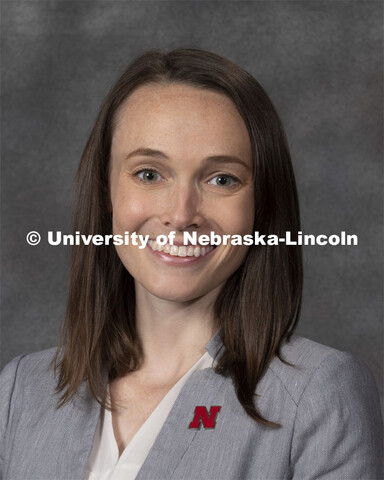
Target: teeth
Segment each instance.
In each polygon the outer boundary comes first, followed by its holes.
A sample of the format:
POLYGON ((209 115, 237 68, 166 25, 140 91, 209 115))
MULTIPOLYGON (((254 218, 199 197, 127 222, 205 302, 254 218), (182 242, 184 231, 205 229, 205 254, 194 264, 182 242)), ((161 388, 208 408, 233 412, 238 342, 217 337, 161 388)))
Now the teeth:
POLYGON ((180 246, 178 250, 178 255, 181 257, 186 257, 187 255, 187 248, 184 246, 180 246))
POLYGON ((213 250, 213 246, 204 247, 196 246, 179 246, 166 244, 164 245, 160 245, 155 241, 149 239, 148 243, 150 247, 151 247, 153 251, 162 251, 172 256, 185 257, 189 256, 190 257, 197 257, 204 256, 208 253, 213 250))

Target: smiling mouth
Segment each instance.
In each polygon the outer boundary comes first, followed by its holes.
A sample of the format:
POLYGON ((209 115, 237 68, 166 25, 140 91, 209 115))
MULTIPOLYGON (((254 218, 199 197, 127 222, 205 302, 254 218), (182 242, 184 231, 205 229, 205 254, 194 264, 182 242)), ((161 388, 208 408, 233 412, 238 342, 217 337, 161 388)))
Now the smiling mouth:
POLYGON ((163 245, 159 245, 156 241, 152 240, 148 240, 148 244, 153 251, 157 251, 161 252, 177 257, 199 257, 204 256, 217 247, 215 246, 202 246, 204 247, 196 246, 180 246, 167 244, 163 245))

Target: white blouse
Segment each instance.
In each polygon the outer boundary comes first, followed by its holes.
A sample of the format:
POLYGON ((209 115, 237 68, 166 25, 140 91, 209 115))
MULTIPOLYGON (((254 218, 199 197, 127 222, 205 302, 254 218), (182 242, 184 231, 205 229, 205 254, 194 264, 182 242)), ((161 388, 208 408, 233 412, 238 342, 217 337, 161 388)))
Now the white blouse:
POLYGON ((109 410, 103 409, 99 419, 92 449, 88 462, 85 480, 134 480, 145 460, 150 450, 183 386, 194 371, 208 368, 213 366, 213 360, 207 351, 168 392, 133 437, 119 458, 118 448, 114 434, 112 422, 112 415, 109 410))

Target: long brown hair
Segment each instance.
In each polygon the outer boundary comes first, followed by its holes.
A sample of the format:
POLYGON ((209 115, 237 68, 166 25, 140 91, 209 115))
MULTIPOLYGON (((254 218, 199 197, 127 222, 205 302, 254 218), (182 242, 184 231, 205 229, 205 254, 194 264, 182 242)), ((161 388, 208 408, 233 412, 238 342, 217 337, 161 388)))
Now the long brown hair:
MULTIPOLYGON (((281 237, 289 230, 294 236, 300 229, 299 207, 293 170, 283 126, 275 109, 261 85, 247 72, 232 62, 213 53, 197 49, 177 49, 167 53, 155 50, 145 53, 137 58, 120 77, 104 101, 82 156, 76 178, 74 220, 74 230, 88 235, 112 233, 109 193, 109 168, 111 141, 116 113, 123 102, 137 87, 150 83, 180 83, 216 91, 230 98, 240 113, 248 130, 252 146, 254 173, 255 211, 254 229, 266 235, 275 234, 281 237)), ((100 404, 107 408, 105 374, 110 381, 138 368, 142 357, 142 350, 135 323, 135 294, 133 278, 124 267, 113 246, 73 246, 66 316, 54 361, 55 372, 59 371, 56 393, 65 391, 60 398, 58 409, 75 396, 81 383, 86 379, 92 394, 100 404)), ((300 312, 302 289, 302 260, 300 247, 281 244, 274 246, 251 246, 243 263, 226 282, 215 303, 215 314, 219 322, 224 347, 215 372, 231 377, 239 401, 249 416, 259 423, 273 427, 278 425, 262 417, 255 402, 256 386, 276 354, 282 361, 280 348, 284 339, 289 339, 295 329, 300 312)))

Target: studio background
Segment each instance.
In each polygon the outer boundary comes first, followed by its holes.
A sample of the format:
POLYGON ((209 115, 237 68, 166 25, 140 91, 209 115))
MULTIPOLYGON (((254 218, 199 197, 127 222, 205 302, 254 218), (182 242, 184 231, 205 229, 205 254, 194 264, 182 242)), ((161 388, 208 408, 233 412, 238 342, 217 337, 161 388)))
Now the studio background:
POLYGON ((359 245, 348 247, 304 247, 305 286, 301 319, 297 333, 319 342, 354 353, 370 367, 382 392, 383 365, 382 190, 383 101, 382 94, 382 2, 343 1, 50 1, 2 1, 1 188, 1 238, 2 246, 1 291, 1 367, 17 355, 56 346, 64 315, 69 269, 70 247, 49 246, 46 239, 48 230, 71 233, 71 198, 75 172, 101 103, 113 83, 132 59, 149 48, 195 47, 211 50, 232 60, 250 72, 266 89, 281 116, 288 136, 300 199, 303 233, 328 234, 345 232, 359 236, 359 245), (31 229, 40 232, 43 238, 38 246, 29 246, 24 238, 31 229))

